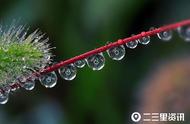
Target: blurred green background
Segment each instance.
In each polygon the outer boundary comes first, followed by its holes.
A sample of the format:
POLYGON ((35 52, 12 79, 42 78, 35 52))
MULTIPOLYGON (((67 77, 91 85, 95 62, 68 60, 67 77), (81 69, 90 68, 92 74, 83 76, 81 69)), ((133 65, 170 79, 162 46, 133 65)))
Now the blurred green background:
MULTIPOLYGON (((186 121, 183 123, 190 124, 190 118, 189 114, 190 110, 189 104, 190 100, 188 87, 190 89, 189 81, 190 67, 189 60, 190 44, 182 40, 175 32, 171 42, 162 42, 156 37, 151 38, 151 43, 146 46, 140 45, 134 50, 126 49, 126 58, 119 62, 113 61, 105 54, 106 60, 106 65, 103 70, 97 72, 90 69, 88 67, 78 70, 77 78, 72 82, 65 81, 59 77, 58 83, 56 87, 52 89, 46 89, 38 83, 33 91, 26 91, 22 89, 10 96, 10 100, 6 105, 0 106, 0 124, 132 124, 130 116, 134 111, 145 112, 184 112, 186 121)), ((114 41, 120 38, 124 38, 143 31, 149 30, 150 27, 156 27, 190 18, 190 0, 95 0, 0 0, 0 19, 3 25, 9 24, 14 19, 20 19, 20 22, 29 26, 31 32, 38 28, 47 34, 50 39, 51 46, 57 48, 52 51, 55 56, 54 60, 58 62, 80 54, 103 45, 110 41, 114 41)))

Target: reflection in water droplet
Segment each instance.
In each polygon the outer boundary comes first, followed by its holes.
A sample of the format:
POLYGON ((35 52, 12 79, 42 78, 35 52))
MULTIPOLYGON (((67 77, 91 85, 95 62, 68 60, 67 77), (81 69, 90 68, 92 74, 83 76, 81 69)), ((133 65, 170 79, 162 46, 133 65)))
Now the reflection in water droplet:
POLYGON ((40 81, 42 85, 43 85, 47 88, 53 88, 57 83, 57 76, 55 72, 50 72, 50 73, 43 75, 39 78, 40 81))
POLYGON ((177 29, 180 36, 182 38, 186 41, 190 41, 190 26, 185 26, 181 27, 177 29))
POLYGON ((23 89, 24 87, 25 89, 30 91, 34 89, 35 85, 35 81, 33 80, 28 80, 22 85, 23 89))
POLYGON ((69 81, 73 80, 76 76, 77 72, 77 68, 73 65, 75 64, 72 64, 62 67, 58 70, 60 75, 61 75, 62 78, 69 81))
POLYGON ((138 40, 138 42, 144 45, 146 45, 150 43, 150 36, 146 36, 148 37, 144 37, 138 40))
POLYGON ((131 41, 127 43, 126 44, 127 47, 131 49, 135 49, 136 48, 138 44, 138 40, 134 40, 136 41, 131 41))
POLYGON ((98 53, 100 54, 93 55, 89 57, 86 59, 88 66, 94 70, 100 70, 104 67, 105 63, 105 59, 102 53, 98 53))
POLYGON ((157 34, 158 38, 164 41, 168 41, 172 39, 172 31, 170 30, 168 31, 164 31, 157 34))
POLYGON ((0 93, 0 104, 6 104, 8 102, 9 98, 9 93, 5 92, 4 93, 0 93))
POLYGON ((86 64, 85 60, 79 60, 73 64, 75 65, 75 66, 79 68, 83 68, 86 64))
POLYGON ((107 52, 110 58, 112 58, 114 60, 120 60, 124 58, 125 54, 125 48, 122 44, 121 46, 114 47, 109 49, 108 51, 107 49, 107 52))

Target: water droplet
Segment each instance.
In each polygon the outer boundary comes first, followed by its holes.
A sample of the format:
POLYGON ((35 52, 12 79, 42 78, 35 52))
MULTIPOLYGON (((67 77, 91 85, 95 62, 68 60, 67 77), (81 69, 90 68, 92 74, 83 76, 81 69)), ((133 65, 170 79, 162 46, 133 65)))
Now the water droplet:
POLYGON ((0 93, 0 104, 6 104, 8 101, 9 97, 9 93, 5 92, 4 93, 0 93))
POLYGON ((104 67, 105 63, 105 59, 102 53, 98 53, 100 54, 93 55, 87 58, 86 59, 88 66, 94 70, 100 70, 104 67))
POLYGON ((48 61, 51 59, 51 55, 48 54, 44 56, 44 58, 47 62, 48 61))
POLYGON ((50 72, 50 73, 43 75, 39 78, 40 81, 42 85, 43 85, 47 88, 53 88, 57 83, 57 76, 55 72, 50 72))
POLYGON ((107 52, 110 58, 112 58, 114 60, 120 60, 124 58, 125 54, 125 48, 122 44, 121 46, 114 47, 109 49, 108 51, 107 49, 107 52))
POLYGON ((134 40, 136 41, 131 41, 127 43, 126 44, 127 47, 131 49, 132 49, 136 48, 138 44, 138 40, 134 40))
POLYGON ((25 89, 30 91, 34 89, 35 85, 35 80, 27 80, 23 85, 22 83, 22 87, 25 88, 25 89))
POLYGON ((164 31, 157 34, 158 38, 164 41, 167 41, 171 40, 172 36, 172 31, 170 30, 168 31, 164 31))
POLYGON ((73 80, 76 76, 77 72, 77 68, 73 65, 75 64, 72 64, 62 67, 58 70, 60 75, 61 75, 62 78, 69 81, 73 80))
POLYGON ((190 26, 185 26, 181 27, 177 29, 180 36, 181 37, 186 41, 190 41, 190 26))
POLYGON ((75 65, 75 66, 79 68, 83 68, 86 64, 85 60, 79 60, 73 64, 75 65))
POLYGON ((139 42, 140 43, 144 45, 148 45, 146 44, 150 43, 150 36, 145 36, 147 37, 144 37, 138 40, 139 42))

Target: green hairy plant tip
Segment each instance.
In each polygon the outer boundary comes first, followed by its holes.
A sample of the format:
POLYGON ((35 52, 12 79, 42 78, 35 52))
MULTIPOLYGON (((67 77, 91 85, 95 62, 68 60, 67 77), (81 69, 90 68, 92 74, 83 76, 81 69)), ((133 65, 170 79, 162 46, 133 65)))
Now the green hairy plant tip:
POLYGON ((11 84, 9 83, 17 82, 21 79, 30 75, 35 72, 37 72, 43 69, 51 63, 51 58, 52 54, 50 52, 51 48, 49 48, 49 44, 47 43, 49 39, 48 38, 46 39, 44 38, 44 34, 37 30, 30 34, 27 33, 27 31, 24 26, 20 25, 21 26, 11 25, 10 27, 4 30, 1 26, 0 31, 0 81, 0 86, 5 86, 11 84))

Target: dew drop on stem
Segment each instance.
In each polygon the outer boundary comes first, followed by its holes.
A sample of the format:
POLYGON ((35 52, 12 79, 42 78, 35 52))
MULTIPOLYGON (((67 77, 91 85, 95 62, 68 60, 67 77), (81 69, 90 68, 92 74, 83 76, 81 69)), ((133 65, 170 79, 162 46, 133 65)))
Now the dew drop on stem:
POLYGON ((149 44, 150 42, 150 36, 145 36, 147 37, 144 37, 138 40, 139 43, 145 45, 149 44))
POLYGON ((62 67, 58 70, 61 77, 66 80, 70 81, 74 79, 76 77, 77 73, 77 69, 74 64, 72 64, 62 67))
POLYGON ((182 26, 184 27, 179 27, 177 30, 179 34, 179 36, 185 40, 186 41, 190 42, 190 26, 182 26))
POLYGON ((135 49, 136 48, 138 44, 138 40, 133 40, 135 41, 131 41, 127 43, 126 42, 126 46, 131 49, 135 49))
POLYGON ((105 65, 105 59, 103 55, 103 53, 98 53, 100 54, 96 54, 91 56, 87 58, 86 59, 88 65, 91 69, 96 70, 101 70, 105 65))
POLYGON ((50 73, 43 75, 39 78, 40 82, 41 82, 41 84, 47 88, 53 88, 57 83, 57 76, 55 72, 50 72, 50 73))
POLYGON ((35 80, 27 80, 26 82, 22 84, 22 87, 25 89, 30 91, 34 89, 35 85, 35 80))
POLYGON ((172 39, 172 31, 170 30, 166 31, 164 31, 157 34, 158 38, 164 41, 168 41, 172 39))
POLYGON ((107 50, 107 52, 110 58, 112 58, 114 60, 122 60, 124 58, 126 51, 125 53, 125 48, 122 44, 121 46, 114 47, 107 50))
POLYGON ((83 68, 86 64, 85 60, 79 60, 75 62, 74 65, 78 68, 83 68))
POLYGON ((5 92, 1 93, 0 94, 0 104, 6 104, 8 102, 9 98, 9 93, 5 92))

